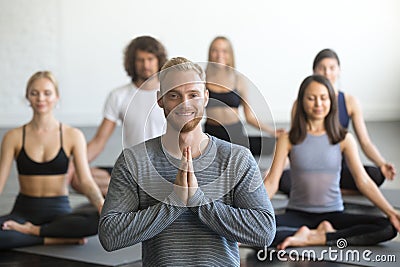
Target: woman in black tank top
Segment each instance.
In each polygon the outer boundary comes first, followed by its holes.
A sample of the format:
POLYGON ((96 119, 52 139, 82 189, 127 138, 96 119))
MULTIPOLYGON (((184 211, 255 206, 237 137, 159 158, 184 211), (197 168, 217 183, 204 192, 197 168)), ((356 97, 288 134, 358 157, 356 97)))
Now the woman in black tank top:
MULTIPOLYGON (((207 119, 205 125, 205 132, 224 140, 246 146, 252 151, 253 155, 260 155, 262 142, 261 138, 262 132, 274 137, 286 131, 282 129, 276 130, 268 125, 262 123, 252 110, 248 102, 248 90, 252 83, 234 69, 235 63, 233 51, 231 43, 226 37, 218 36, 212 42, 209 48, 209 62, 206 69, 207 85, 210 97, 206 110, 207 114, 207 119), (244 127, 239 115, 239 106, 242 106, 245 117, 245 122, 259 130, 259 133, 249 138, 247 133, 245 133, 244 127)), ((266 116, 271 113, 267 109, 262 115, 266 116)), ((264 104, 265 108, 268 109, 268 105, 264 104)), ((259 91, 254 88, 255 93, 259 91)), ((261 93, 259 98, 263 99, 261 93)))
POLYGON ((26 246, 45 244, 85 244, 85 237, 96 234, 99 215, 104 201, 101 193, 90 174, 86 153, 86 144, 83 134, 78 130, 67 125, 63 125, 53 116, 53 110, 59 99, 57 83, 53 75, 47 71, 42 71, 34 74, 28 81, 26 92, 26 97, 33 111, 33 119, 25 125, 11 130, 5 134, 2 144, 0 167, 0 192, 2 192, 14 158, 16 160, 20 186, 20 190, 11 213, 0 217, 0 250, 26 246), (96 208, 89 212, 72 212, 68 197, 68 190, 65 179, 69 161, 72 155, 79 172, 80 181, 87 197, 96 208))

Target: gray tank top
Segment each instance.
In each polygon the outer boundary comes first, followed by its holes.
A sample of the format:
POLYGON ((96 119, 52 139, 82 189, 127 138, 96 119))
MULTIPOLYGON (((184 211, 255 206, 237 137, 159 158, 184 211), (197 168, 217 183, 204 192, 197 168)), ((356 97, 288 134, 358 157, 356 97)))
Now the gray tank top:
POLYGON ((293 146, 290 152, 291 184, 291 188, 288 208, 308 212, 321 213, 325 212, 340 211, 344 210, 343 202, 340 190, 340 177, 342 157, 339 143, 334 145, 331 144, 327 135, 316 136, 308 134, 302 143, 293 146))

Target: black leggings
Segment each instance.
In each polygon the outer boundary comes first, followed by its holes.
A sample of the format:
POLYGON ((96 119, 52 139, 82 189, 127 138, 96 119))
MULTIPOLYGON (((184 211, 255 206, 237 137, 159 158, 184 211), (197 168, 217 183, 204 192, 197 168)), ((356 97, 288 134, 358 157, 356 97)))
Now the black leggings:
MULTIPOLYGON (((349 169, 344 161, 342 161, 342 166, 340 184, 340 189, 346 189, 358 191, 357 187, 349 169)), ((378 187, 384 182, 385 178, 379 168, 374 166, 364 166, 365 170, 378 187)), ((279 190, 284 193, 289 195, 291 187, 290 169, 284 171, 281 177, 279 185, 279 190)))
POLYGON ((272 154, 274 150, 276 141, 275 137, 257 136, 249 136, 247 137, 243 131, 243 125, 239 122, 234 124, 222 126, 223 125, 212 125, 205 123, 204 127, 204 131, 209 134, 218 138, 226 141, 244 146, 250 149, 253 156, 268 155, 272 154))
POLYGON ((343 238, 346 240, 348 245, 360 246, 365 245, 372 245, 389 240, 397 236, 397 232, 388 219, 383 217, 369 215, 349 214, 341 212, 315 213, 311 213, 288 209, 284 214, 276 215, 277 232, 274 240, 271 246, 275 246, 283 241, 286 237, 291 236, 302 226, 306 226, 311 229, 315 229, 324 220, 329 221, 337 231, 332 233, 327 233, 326 236, 328 246, 335 246, 338 239, 343 238))
POLYGON ((0 217, 0 225, 10 219, 22 224, 28 221, 35 225, 40 226, 40 236, 27 235, 13 230, 0 230, 0 250, 9 249, 26 246, 39 245, 44 243, 44 237, 73 238, 81 238, 97 234, 99 216, 97 211, 71 212, 69 200, 67 196, 53 197, 32 197, 19 194, 16 200, 13 208, 10 214, 0 217))

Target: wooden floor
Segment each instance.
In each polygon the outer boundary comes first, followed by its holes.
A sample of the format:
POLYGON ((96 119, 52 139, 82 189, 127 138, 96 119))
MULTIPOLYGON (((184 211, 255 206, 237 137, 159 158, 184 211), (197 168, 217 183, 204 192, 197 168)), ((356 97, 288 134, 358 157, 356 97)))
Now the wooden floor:
MULTIPOLYGON (((372 139, 385 157, 396 165, 398 170, 400 170, 400 145, 399 141, 400 133, 400 121, 395 122, 371 122, 367 124, 372 139)), ((92 264, 38 255, 11 251, 0 252, 0 267, 19 267, 26 266, 33 267, 46 266, 81 267, 102 266, 104 265, 92 264)), ((269 266, 326 266, 330 267, 337 266, 355 266, 353 265, 323 261, 319 262, 309 261, 283 262, 275 258, 272 262, 268 261, 261 261, 257 260, 256 251, 249 249, 241 249, 241 267, 269 266)), ((0 214, 5 214, 9 212, 13 204, 16 195, 18 191, 18 185, 16 181, 16 170, 14 166, 3 192, 0 196, 0 214)), ((119 128, 105 148, 105 152, 100 155, 93 164, 110 165, 121 151, 121 129, 119 128)), ((400 180, 398 176, 394 182, 385 182, 382 187, 388 188, 400 189, 400 180)), ((80 127, 83 131, 87 139, 91 139, 94 134, 96 129, 92 127, 80 127)), ((123 267, 138 267, 142 265, 139 261, 135 263, 119 265, 123 267)), ((260 161, 263 169, 271 162, 271 158, 267 158, 260 161)), ((2 138, 7 129, 0 129, 0 138, 2 138)), ((361 157, 364 162, 368 162, 363 154, 361 157)), ((362 208, 356 207, 359 212, 363 212, 362 208)))

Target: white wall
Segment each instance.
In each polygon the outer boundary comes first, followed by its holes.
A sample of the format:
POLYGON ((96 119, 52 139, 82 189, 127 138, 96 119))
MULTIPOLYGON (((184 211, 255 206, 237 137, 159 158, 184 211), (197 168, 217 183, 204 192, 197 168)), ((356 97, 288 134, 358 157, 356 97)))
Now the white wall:
MULTIPOLYGON (((341 87, 347 92, 357 96, 361 103, 367 120, 383 120, 400 119, 400 0, 304 0, 256 1, 207 0, 197 1, 178 0, 156 1, 114 0, 0 0, 0 126, 15 126, 30 120, 30 111, 24 99, 25 85, 30 75, 40 69, 52 69, 60 83, 62 100, 56 114, 61 121, 74 125, 97 125, 102 117, 102 109, 107 93, 112 89, 129 81, 122 67, 122 50, 132 38, 145 34, 158 38, 166 47, 170 57, 181 55, 195 61, 206 61, 208 45, 216 35, 225 35, 233 41, 237 62, 237 69, 251 79, 268 101, 273 115, 278 122, 288 122, 290 109, 301 81, 310 74, 313 58, 319 50, 329 47, 337 50, 342 64, 341 87)), ((256 111, 261 110, 263 101, 252 96, 251 102, 256 111)))

